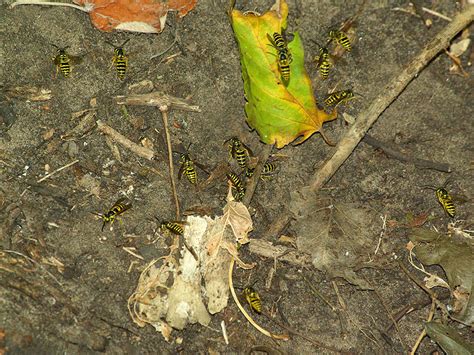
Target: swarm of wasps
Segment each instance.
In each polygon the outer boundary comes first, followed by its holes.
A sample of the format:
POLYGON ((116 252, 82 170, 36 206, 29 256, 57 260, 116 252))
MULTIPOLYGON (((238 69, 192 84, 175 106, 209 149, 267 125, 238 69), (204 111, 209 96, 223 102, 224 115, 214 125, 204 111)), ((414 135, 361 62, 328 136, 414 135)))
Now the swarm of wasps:
MULTIPOLYGON (((337 50, 337 46, 350 53, 352 49, 352 44, 348 35, 345 31, 352 25, 353 20, 350 19, 343 24, 339 29, 330 29, 327 34, 327 41, 325 46, 322 45, 315 41, 312 41, 317 44, 319 48, 319 55, 315 57, 316 64, 320 77, 324 80, 328 79, 331 67, 333 67, 329 47, 330 43, 335 43, 337 50)), ((331 107, 335 108, 337 106, 355 98, 355 93, 349 89, 336 91, 326 96, 324 103, 327 107, 331 107)))
MULTIPOLYGON (((57 50, 57 54, 53 59, 53 61, 56 66, 56 75, 59 71, 66 79, 71 75, 73 64, 76 64, 80 62, 82 58, 68 54, 66 50, 70 46, 62 47, 62 48, 52 44, 57 50)), ((128 67, 128 56, 123 48, 125 44, 130 40, 128 39, 119 46, 116 46, 109 42, 105 42, 109 44, 114 47, 114 55, 112 59, 112 66, 114 66, 117 73, 117 77, 121 80, 125 79, 125 75, 128 67)))
MULTIPOLYGON (((241 175, 243 174, 246 179, 250 179, 253 175, 255 168, 250 165, 250 158, 253 154, 252 150, 237 137, 232 137, 223 143, 228 145, 229 153, 229 157, 235 160, 241 171, 241 175)), ((226 175, 228 180, 232 187, 233 196, 237 201, 241 201, 245 194, 246 190, 241 178, 239 175, 233 172, 228 172, 226 175)), ((275 162, 265 162, 260 177, 263 180, 269 179, 272 175, 276 173, 278 168, 275 162)))

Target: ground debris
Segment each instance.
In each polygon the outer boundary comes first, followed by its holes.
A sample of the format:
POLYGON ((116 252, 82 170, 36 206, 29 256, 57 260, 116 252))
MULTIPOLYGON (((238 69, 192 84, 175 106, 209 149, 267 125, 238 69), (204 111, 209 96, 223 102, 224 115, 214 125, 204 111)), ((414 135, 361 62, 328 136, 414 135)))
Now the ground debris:
POLYGON ((455 235, 451 237, 423 228, 414 228, 410 236, 410 240, 416 244, 413 252, 422 263, 428 265, 439 264, 444 270, 448 279, 448 283, 454 296, 453 301, 455 304, 453 312, 454 319, 471 326, 474 325, 474 299, 473 295, 474 289, 474 260, 472 256, 474 253, 474 242, 470 239, 465 238, 455 235), (466 298, 466 291, 469 296, 466 298))
POLYGON ((24 86, 18 86, 6 88, 5 94, 7 98, 23 99, 27 101, 39 102, 40 101, 49 101, 52 97, 51 90, 30 85, 24 86))
POLYGON ((297 242, 298 250, 311 254, 313 266, 322 271, 328 272, 331 277, 340 277, 364 290, 373 289, 365 280, 357 275, 353 269, 367 258, 367 249, 376 249, 376 237, 380 231, 380 224, 376 222, 378 216, 366 206, 355 203, 348 203, 334 204, 331 199, 318 196, 304 196, 294 193, 292 197, 291 209, 296 219, 292 225, 297 235, 297 242))
POLYGON ((171 328, 178 329, 184 329, 188 323, 199 323, 203 325, 208 325, 211 319, 210 315, 218 312, 226 307, 229 295, 227 280, 227 271, 232 259, 236 258, 243 267, 253 267, 239 260, 236 246, 237 240, 244 243, 248 242, 248 233, 252 228, 252 223, 249 212, 244 205, 230 199, 224 209, 224 214, 213 219, 207 216, 189 216, 186 221, 184 232, 185 243, 193 249, 198 257, 197 261, 185 245, 180 245, 176 238, 169 255, 150 262, 141 275, 136 290, 130 297, 128 301, 129 313, 136 324, 143 326, 150 324, 160 331, 166 340, 170 340, 171 328), (204 294, 207 300, 207 307, 204 302, 204 294))

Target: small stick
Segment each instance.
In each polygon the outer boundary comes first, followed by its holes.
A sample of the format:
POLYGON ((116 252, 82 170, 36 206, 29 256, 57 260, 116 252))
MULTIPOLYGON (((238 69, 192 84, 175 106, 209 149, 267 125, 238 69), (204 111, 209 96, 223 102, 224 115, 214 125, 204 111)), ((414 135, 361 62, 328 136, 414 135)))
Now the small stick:
POLYGON ((159 92, 155 91, 150 93, 125 96, 116 96, 115 99, 117 104, 122 105, 139 105, 160 107, 161 106, 166 106, 170 109, 179 109, 187 111, 196 112, 201 112, 200 107, 195 105, 191 105, 183 99, 178 98, 159 92))
POLYGON ((376 295, 383 307, 396 330, 396 332, 400 342, 405 350, 406 350, 406 345, 403 341, 399 327, 396 321, 393 317, 392 314, 385 303, 382 297, 382 296, 376 287, 375 286, 374 291, 376 295))
POLYGON ((105 134, 109 136, 114 140, 128 149, 139 156, 140 156, 149 160, 152 160, 154 156, 154 151, 148 148, 139 146, 139 145, 131 141, 127 138, 115 130, 111 127, 107 125, 100 120, 96 121, 99 130, 105 134))
POLYGON ((288 226, 290 222, 293 218, 291 214, 289 213, 288 209, 285 208, 274 220, 270 225, 267 230, 263 232, 259 239, 266 240, 264 239, 274 238, 272 237, 278 238, 280 233, 288 226))
POLYGON ((166 49, 163 51, 157 54, 151 56, 150 58, 151 60, 165 54, 174 47, 174 46, 178 41, 178 27, 176 27, 174 39, 170 46, 166 49))
POLYGON ((225 321, 223 320, 222 319, 221 324, 222 334, 225 341, 226 345, 229 345, 229 341, 228 339, 227 332, 225 324, 225 321))
POLYGON ((420 0, 411 0, 411 2, 413 5, 415 9, 415 11, 419 16, 423 23, 427 28, 430 28, 431 26, 431 20, 428 21, 425 16, 422 9, 421 2, 420 0))
POLYGON ((122 247, 123 250, 135 257, 141 260, 144 260, 144 258, 140 255, 135 252, 136 250, 136 248, 134 247, 122 247))
POLYGON ((336 353, 344 353, 343 349, 338 349, 329 345, 324 344, 311 338, 280 322, 275 319, 264 313, 263 313, 267 318, 278 326, 284 329, 285 329, 291 334, 297 335, 309 342, 314 346, 330 350, 336 353))
MULTIPOLYGON (((424 328, 423 330, 419 336, 410 353, 410 355, 415 355, 418 348, 421 342, 424 338, 426 335, 426 331, 424 328)), ((433 297, 430 310, 427 320, 427 322, 430 322, 434 316, 435 308, 436 302, 435 304, 435 300, 433 297)))
POLYGON ((414 164, 416 167, 420 168, 431 169, 443 172, 452 172, 452 171, 448 163, 439 163, 427 160, 411 157, 403 154, 386 143, 380 141, 367 134, 366 134, 362 141, 376 148, 382 149, 387 155, 400 161, 414 164))
POLYGON ((319 298, 331 308, 331 310, 337 313, 337 308, 328 301, 313 285, 314 284, 310 283, 308 279, 303 275, 302 276, 303 280, 305 281, 310 288, 311 290, 314 294, 316 296, 319 298))
POLYGON ((94 7, 88 6, 82 7, 78 5, 68 3, 56 2, 50 2, 38 0, 17 0, 17 1, 11 4, 9 8, 12 8, 18 5, 37 5, 56 6, 60 6, 71 7, 79 10, 85 12, 89 13, 92 9, 94 7))
POLYGON ((66 165, 61 167, 50 173, 45 176, 37 181, 37 183, 39 183, 43 181, 61 171, 79 162, 79 160, 76 160, 72 162, 67 164, 66 165))
POLYGON ((176 220, 180 220, 180 211, 179 202, 177 194, 176 185, 174 177, 174 172, 172 156, 172 149, 170 136, 168 128, 168 111, 169 107, 165 105, 158 107, 162 115, 163 124, 166 138, 168 154, 169 171, 170 179, 173 195, 175 201, 176 215, 176 220))
POLYGON ((249 206, 250 203, 253 196, 260 177, 263 166, 268 159, 270 155, 274 145, 265 145, 262 152, 261 152, 259 161, 251 178, 248 183, 246 187, 246 192, 242 202, 244 205, 249 206))
POLYGON ((453 21, 452 20, 451 18, 440 13, 425 7, 422 7, 421 9, 426 12, 432 15, 436 16, 449 22, 453 21))
POLYGON ((451 319, 458 321, 457 319, 452 317, 448 311, 445 304, 444 304, 438 299, 438 295, 432 290, 427 287, 414 276, 406 267, 401 261, 398 261, 398 265, 409 278, 429 295, 431 299, 435 302, 437 307, 440 308, 440 309, 445 316, 451 319))
POLYGON ((381 90, 379 95, 369 107, 351 127, 345 135, 339 142, 334 153, 313 176, 309 183, 311 192, 315 192, 321 188, 335 173, 344 162, 348 158, 369 129, 383 112, 401 93, 406 87, 437 54, 449 45, 452 38, 474 20, 474 6, 469 6, 462 12, 455 17, 441 32, 436 35, 406 67, 400 74, 395 76, 385 88, 381 90))

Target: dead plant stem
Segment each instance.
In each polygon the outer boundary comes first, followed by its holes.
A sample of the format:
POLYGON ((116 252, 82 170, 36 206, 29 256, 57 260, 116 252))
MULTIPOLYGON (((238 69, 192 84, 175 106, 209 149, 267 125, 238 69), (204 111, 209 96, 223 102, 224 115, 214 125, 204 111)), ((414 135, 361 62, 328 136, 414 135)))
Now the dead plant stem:
POLYGON ((246 193, 243 199, 242 203, 248 207, 253 196, 259 180, 263 166, 268 159, 270 155, 274 145, 265 145, 260 155, 260 158, 253 175, 246 187, 246 193))
POLYGON ((180 220, 180 210, 179 203, 174 176, 174 172, 172 156, 172 149, 171 140, 168 128, 168 106, 164 105, 158 107, 161 113, 163 122, 167 145, 168 154, 169 172, 172 191, 175 203, 176 213, 176 220, 180 220))
POLYGON ((366 111, 362 113, 358 119, 339 142, 334 153, 323 165, 320 169, 315 172, 309 184, 311 191, 316 192, 330 179, 349 156, 359 143, 369 129, 390 104, 398 97, 407 86, 437 54, 447 47, 454 36, 462 30, 474 20, 474 6, 468 6, 464 11, 459 14, 421 50, 421 51, 406 67, 401 73, 393 78, 380 92, 379 96, 374 99, 372 103, 366 111))

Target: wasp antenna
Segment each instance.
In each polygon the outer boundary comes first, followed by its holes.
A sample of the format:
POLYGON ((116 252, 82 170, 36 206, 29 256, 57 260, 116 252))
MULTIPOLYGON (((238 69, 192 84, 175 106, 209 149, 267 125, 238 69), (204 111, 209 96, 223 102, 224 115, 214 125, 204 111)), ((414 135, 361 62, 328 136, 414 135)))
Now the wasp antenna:
POLYGON ((425 189, 429 189, 435 191, 437 190, 437 188, 433 186, 429 185, 422 185, 421 187, 425 189))
POLYGON ((126 43, 130 41, 130 38, 129 38, 123 42, 120 47, 123 47, 126 43))
POLYGON ((106 224, 106 222, 104 219, 103 224, 101 229, 102 233, 104 229, 106 224))
POLYGON ((105 43, 106 43, 114 47, 115 48, 117 48, 114 44, 106 40, 105 39, 105 43))

